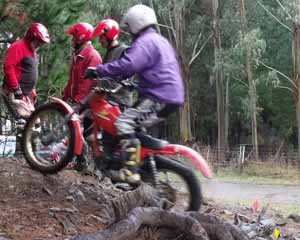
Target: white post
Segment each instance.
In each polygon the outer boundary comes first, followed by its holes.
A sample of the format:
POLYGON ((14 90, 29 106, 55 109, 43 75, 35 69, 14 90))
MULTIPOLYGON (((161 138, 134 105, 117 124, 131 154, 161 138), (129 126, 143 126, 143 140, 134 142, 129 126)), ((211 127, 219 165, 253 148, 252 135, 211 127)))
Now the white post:
POLYGON ((210 145, 208 145, 207 153, 206 158, 207 161, 209 161, 210 149, 210 145))

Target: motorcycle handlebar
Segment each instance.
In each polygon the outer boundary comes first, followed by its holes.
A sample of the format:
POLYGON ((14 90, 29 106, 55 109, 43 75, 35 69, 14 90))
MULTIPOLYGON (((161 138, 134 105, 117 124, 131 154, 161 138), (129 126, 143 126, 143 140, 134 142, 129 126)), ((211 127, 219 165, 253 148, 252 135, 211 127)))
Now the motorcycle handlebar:
POLYGON ((117 79, 109 78, 111 77, 107 77, 103 78, 100 78, 94 79, 99 82, 99 85, 96 87, 94 89, 99 92, 104 92, 112 94, 118 93, 117 92, 124 87, 136 87, 132 79, 127 79, 119 81, 117 79))
POLYGON ((0 39, 0 43, 3 43, 8 44, 9 43, 10 44, 15 40, 11 39, 0 39))
POLYGON ((100 82, 99 83, 96 87, 94 87, 91 93, 81 100, 80 99, 80 104, 76 107, 75 112, 79 113, 84 107, 88 105, 89 101, 93 98, 95 94, 103 93, 114 94, 124 87, 136 87, 136 85, 132 79, 126 79, 119 82, 112 78, 107 78, 97 78, 93 80, 100 82))

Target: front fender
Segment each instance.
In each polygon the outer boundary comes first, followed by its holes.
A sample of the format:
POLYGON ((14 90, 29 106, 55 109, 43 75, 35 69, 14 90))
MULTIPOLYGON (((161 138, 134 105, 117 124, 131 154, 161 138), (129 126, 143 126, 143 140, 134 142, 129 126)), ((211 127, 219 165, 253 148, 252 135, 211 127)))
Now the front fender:
POLYGON ((53 97, 51 97, 52 100, 57 103, 61 105, 69 114, 74 113, 74 111, 72 107, 66 102, 59 98, 53 97))
POLYGON ((51 99, 55 102, 59 104, 70 114, 73 114, 72 116, 71 119, 70 118, 72 124, 75 131, 75 136, 74 153, 77 155, 81 155, 83 150, 83 138, 81 130, 80 121, 77 114, 74 114, 74 110, 69 104, 64 101, 60 99, 55 97, 51 97, 51 99))
POLYGON ((212 170, 210 168, 207 162, 199 153, 192 149, 188 147, 182 145, 172 144, 168 144, 167 146, 162 149, 162 151, 166 154, 174 155, 179 154, 187 157, 191 159, 204 176, 208 178, 212 178, 213 176, 212 170))

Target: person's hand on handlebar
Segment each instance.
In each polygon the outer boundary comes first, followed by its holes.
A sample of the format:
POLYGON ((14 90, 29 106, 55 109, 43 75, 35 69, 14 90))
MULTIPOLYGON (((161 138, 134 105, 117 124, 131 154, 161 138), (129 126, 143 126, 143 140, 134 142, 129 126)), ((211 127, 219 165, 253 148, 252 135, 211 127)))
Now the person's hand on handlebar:
POLYGON ((111 80, 105 79, 100 79, 102 80, 100 86, 102 89, 107 90, 114 88, 113 87, 113 82, 111 80))
POLYGON ((84 74, 84 78, 87 79, 94 79, 99 77, 98 73, 97 72, 96 67, 88 67, 85 72, 84 74))

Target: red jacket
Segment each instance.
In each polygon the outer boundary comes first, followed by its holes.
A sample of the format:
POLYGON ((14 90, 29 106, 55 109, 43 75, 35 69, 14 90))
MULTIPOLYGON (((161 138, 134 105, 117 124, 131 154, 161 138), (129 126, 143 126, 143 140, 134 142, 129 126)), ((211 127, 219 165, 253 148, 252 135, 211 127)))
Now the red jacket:
POLYGON ((9 91, 14 91, 12 90, 20 86, 22 91, 25 96, 30 95, 35 87, 38 77, 38 57, 36 52, 31 49, 28 43, 24 39, 20 39, 12 44, 7 51, 5 56, 4 61, 3 67, 5 76, 4 81, 4 88, 9 91))
POLYGON ((63 94, 65 98, 73 100, 77 103, 89 93, 94 84, 94 81, 83 78, 85 71, 88 67, 94 67, 97 65, 102 63, 101 57, 97 50, 90 44, 81 50, 78 54, 74 55, 71 66, 69 79, 67 84, 64 89, 63 94))

